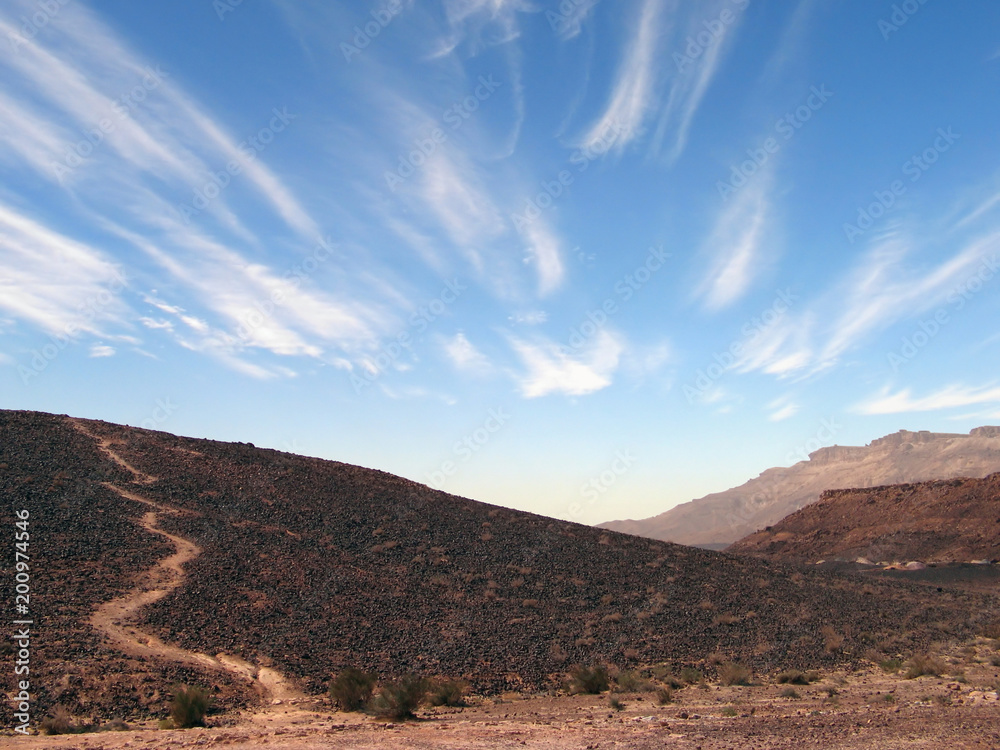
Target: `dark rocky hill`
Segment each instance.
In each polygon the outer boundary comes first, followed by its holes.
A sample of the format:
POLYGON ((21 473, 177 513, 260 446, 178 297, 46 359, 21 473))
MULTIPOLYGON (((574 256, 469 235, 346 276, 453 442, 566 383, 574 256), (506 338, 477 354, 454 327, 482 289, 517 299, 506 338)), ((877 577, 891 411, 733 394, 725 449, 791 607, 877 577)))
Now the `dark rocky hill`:
MULTIPOLYGON (((94 625, 97 609, 161 584, 169 593, 139 609, 129 637, 144 645, 153 635, 170 649, 241 658, 251 665, 273 667, 309 693, 319 693, 333 671, 352 664, 390 677, 408 672, 464 677, 480 692, 553 687, 571 664, 605 661, 625 667, 664 662, 705 666, 711 653, 746 662, 758 671, 794 666, 814 668, 862 657, 875 643, 913 650, 942 637, 971 633, 988 613, 985 598, 891 583, 858 584, 835 575, 629 536, 466 500, 379 471, 273 451, 40 413, 0 411, 0 486, 11 539, 16 509, 31 511, 32 616, 36 621, 31 668, 36 713, 61 703, 77 715, 140 715, 162 711, 170 684, 180 680, 210 686, 222 707, 259 701, 252 681, 193 662, 145 655, 140 645, 128 654, 94 625), (182 543, 195 551, 172 588, 157 582, 170 572, 157 567, 182 543)), ((5 544, 3 581, 12 581, 12 543, 5 544)), ((11 663, 11 640, 3 639, 0 660, 11 663)))
POLYGON ((981 479, 969 478, 865 488, 826 491, 819 501, 792 514, 769 528, 743 538, 730 547, 729 551, 791 562, 846 561, 865 558, 875 562, 912 561, 935 562, 965 562, 1000 559, 1000 472, 981 479))

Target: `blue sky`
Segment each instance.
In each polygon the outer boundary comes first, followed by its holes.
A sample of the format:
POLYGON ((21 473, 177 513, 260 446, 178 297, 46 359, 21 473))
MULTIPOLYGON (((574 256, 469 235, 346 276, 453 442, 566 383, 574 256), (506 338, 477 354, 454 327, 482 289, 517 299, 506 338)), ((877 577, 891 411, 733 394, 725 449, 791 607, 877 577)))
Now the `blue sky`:
POLYGON ((7 0, 0 16, 0 405, 105 419, 201 437, 241 441, 383 469, 467 497, 588 523, 654 514, 685 500, 742 483, 772 465, 789 465, 824 444, 861 444, 902 428, 958 432, 1000 420, 1000 7, 995 2, 671 0, 446 0, 442 2, 292 0, 93 4, 72 0, 7 0))

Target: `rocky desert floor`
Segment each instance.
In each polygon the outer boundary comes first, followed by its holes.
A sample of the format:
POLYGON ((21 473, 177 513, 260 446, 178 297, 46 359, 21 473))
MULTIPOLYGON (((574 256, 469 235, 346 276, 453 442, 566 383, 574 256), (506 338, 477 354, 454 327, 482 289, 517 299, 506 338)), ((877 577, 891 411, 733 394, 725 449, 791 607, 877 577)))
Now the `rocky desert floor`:
POLYGON ((314 748, 654 748, 749 749, 814 747, 828 749, 930 748, 977 749, 1000 748, 1000 705, 996 690, 1000 683, 997 641, 982 640, 943 652, 938 658, 945 674, 911 679, 876 666, 863 671, 827 673, 809 685, 777 684, 774 679, 756 678, 747 686, 692 685, 673 691, 673 702, 659 706, 656 693, 606 693, 601 695, 469 697, 467 708, 421 708, 415 721, 389 722, 357 713, 336 712, 325 698, 277 702, 263 710, 210 716, 208 728, 162 731, 154 723, 125 730, 54 736, 1 736, 0 745, 4 748, 70 750, 162 749, 180 747, 268 748, 272 750, 310 750, 314 748), (611 708, 612 696, 625 705, 620 711, 611 708))

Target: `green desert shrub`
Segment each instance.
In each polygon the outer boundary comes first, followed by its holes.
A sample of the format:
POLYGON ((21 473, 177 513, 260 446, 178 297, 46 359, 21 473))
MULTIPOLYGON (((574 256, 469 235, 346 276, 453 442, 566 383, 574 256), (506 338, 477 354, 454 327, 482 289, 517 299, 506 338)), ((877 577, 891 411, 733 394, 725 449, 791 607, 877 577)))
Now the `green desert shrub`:
POLYGON ((462 680, 443 678, 433 682, 429 689, 429 702, 434 706, 442 706, 459 707, 465 705, 464 697, 469 684, 462 680))
POLYGON ((383 685, 375 696, 370 702, 370 708, 373 714, 381 718, 388 718, 396 720, 402 720, 414 718, 414 712, 426 695, 429 687, 428 680, 412 675, 407 675, 398 680, 383 685))
POLYGON ((211 700, 209 694, 203 689, 181 685, 177 685, 174 689, 170 712, 170 717, 175 728, 187 728, 204 726, 204 718, 210 706, 211 700))
POLYGON ((879 665, 882 670, 888 673, 897 673, 903 666, 903 660, 896 658, 888 658, 880 662, 879 665))
POLYGON ((332 700, 338 705, 341 710, 349 712, 359 711, 370 700, 376 680, 375 674, 364 672, 358 669, 349 667, 341 671, 330 683, 329 693, 332 700))
POLYGON ((656 694, 658 705, 667 705, 673 702, 673 691, 671 687, 668 686, 658 689, 656 694))
POLYGON ((936 657, 926 654, 921 655, 919 654, 913 656, 906 664, 906 671, 904 677, 907 679, 914 679, 918 677, 926 675, 931 676, 940 676, 945 670, 945 665, 936 657))
POLYGON ((609 699, 609 704, 612 709, 616 711, 621 711, 625 708, 625 704, 618 696, 612 695, 609 699))
POLYGON ((572 692, 578 693, 597 694, 609 689, 610 681, 608 671, 604 666, 598 665, 590 667, 579 665, 570 670, 570 685, 572 692))
POLYGON ((724 686, 741 685, 745 685, 749 684, 751 677, 751 673, 750 669, 743 665, 733 662, 725 662, 719 666, 718 675, 720 684, 724 686))
POLYGON ((70 714, 63 706, 56 706, 50 715, 41 721, 40 728, 42 733, 48 735, 56 735, 78 733, 79 729, 74 723, 70 714))
POLYGON ((687 684, 692 685, 700 683, 703 679, 703 673, 698 669, 691 667, 685 667, 680 672, 680 679, 687 684))
POLYGON ((655 689, 649 681, 645 679, 636 671, 623 671, 614 678, 616 692, 628 693, 639 692, 651 692, 655 689))
POLYGON ((776 682, 780 684, 803 685, 807 685, 819 679, 820 675, 816 672, 803 672, 799 670, 791 669, 779 673, 776 678, 776 682))

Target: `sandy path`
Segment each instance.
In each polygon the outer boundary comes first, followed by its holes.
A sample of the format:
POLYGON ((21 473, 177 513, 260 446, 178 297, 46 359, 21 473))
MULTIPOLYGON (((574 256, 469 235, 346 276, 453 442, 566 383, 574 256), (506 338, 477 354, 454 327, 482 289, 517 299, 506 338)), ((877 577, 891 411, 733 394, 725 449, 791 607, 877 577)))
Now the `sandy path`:
MULTIPOLYGON (((140 518, 140 525, 147 531, 165 538, 173 544, 176 551, 139 575, 133 588, 122 596, 100 605, 90 618, 90 624, 106 636, 114 648, 134 656, 166 660, 191 666, 227 672, 252 682, 267 702, 298 700, 307 698, 291 681, 272 668, 257 666, 237 657, 220 653, 216 657, 167 644, 154 635, 140 630, 132 624, 141 608, 162 599, 183 584, 186 576, 183 565, 199 555, 203 550, 192 541, 165 531, 158 526, 159 514, 186 515, 192 512, 167 506, 106 481, 103 485, 125 498, 152 508, 140 518)), ((73 427, 96 441, 102 452, 133 475, 135 484, 146 485, 154 483, 158 478, 135 468, 114 450, 112 441, 93 435, 78 420, 70 420, 73 427)))

